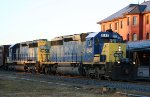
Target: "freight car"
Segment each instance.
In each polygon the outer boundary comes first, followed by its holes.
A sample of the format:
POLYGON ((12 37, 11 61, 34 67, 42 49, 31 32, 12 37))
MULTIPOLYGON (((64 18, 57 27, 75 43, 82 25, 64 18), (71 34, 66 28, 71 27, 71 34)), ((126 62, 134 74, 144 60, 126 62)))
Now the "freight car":
POLYGON ((99 33, 93 32, 85 33, 70 35, 57 37, 53 39, 50 41, 45 40, 45 39, 26 42, 20 43, 13 45, 9 48, 9 57, 7 63, 7 67, 10 69, 20 70, 27 71, 41 72, 46 74, 51 73, 68 74, 85 76, 94 78, 98 78, 119 79, 130 79, 134 78, 134 72, 132 72, 134 69, 134 64, 130 60, 126 58, 126 43, 124 43, 122 37, 117 33, 109 31, 105 32, 97 32, 99 33))
POLYGON ((8 52, 10 45, 1 45, 0 48, 0 68, 4 67, 6 66, 4 66, 7 61, 7 58, 9 54, 9 50, 8 52))

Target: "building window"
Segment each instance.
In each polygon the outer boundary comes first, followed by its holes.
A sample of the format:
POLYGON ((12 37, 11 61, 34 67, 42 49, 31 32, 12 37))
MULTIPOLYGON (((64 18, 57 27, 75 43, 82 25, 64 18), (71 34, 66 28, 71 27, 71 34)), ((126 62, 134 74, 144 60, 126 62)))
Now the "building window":
POLYGON ((137 34, 133 34, 133 41, 136 41, 137 39, 137 34))
POLYGON ((130 22, 130 18, 128 17, 127 17, 127 24, 128 26, 130 22))
POLYGON ((116 27, 118 27, 118 23, 115 23, 115 30, 119 29, 116 27))
POLYGON ((129 41, 129 34, 127 34, 127 41, 129 41))
POLYGON ((149 39, 150 37, 149 38, 149 33, 146 34, 146 39, 149 39))
POLYGON ((120 27, 122 30, 123 26, 123 21, 121 21, 120 23, 120 27))
POLYGON ((146 18, 146 24, 149 24, 149 15, 147 15, 146 18))
POLYGON ((105 31, 105 25, 103 25, 103 31, 105 31))
POLYGON ((109 28, 112 29, 112 24, 111 25, 110 23, 109 28))
POLYGON ((133 16, 133 25, 136 25, 137 23, 137 16, 133 16))

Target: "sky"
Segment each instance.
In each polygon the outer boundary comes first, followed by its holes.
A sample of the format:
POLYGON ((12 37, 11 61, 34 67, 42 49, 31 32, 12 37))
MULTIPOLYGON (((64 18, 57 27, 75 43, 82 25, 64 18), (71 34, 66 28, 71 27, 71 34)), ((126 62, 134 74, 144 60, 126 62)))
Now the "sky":
POLYGON ((34 40, 37 39, 46 39, 50 40, 56 37, 60 36, 76 34, 88 32, 98 32, 100 31, 100 27, 101 26, 96 23, 101 20, 118 11, 131 3, 136 4, 144 2, 144 0, 0 0, 0 45, 13 44, 21 42, 34 40))

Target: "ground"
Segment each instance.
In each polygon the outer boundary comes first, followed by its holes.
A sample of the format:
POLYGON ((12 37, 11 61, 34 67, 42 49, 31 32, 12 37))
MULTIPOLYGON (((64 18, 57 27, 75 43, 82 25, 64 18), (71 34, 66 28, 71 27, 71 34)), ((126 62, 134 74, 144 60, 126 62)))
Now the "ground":
POLYGON ((0 77, 0 97, 128 97, 123 95, 122 95, 115 92, 104 94, 101 91, 101 89, 96 89, 88 87, 83 87, 73 86, 57 85, 53 83, 48 83, 31 81, 15 79, 11 79, 3 77, 0 77))

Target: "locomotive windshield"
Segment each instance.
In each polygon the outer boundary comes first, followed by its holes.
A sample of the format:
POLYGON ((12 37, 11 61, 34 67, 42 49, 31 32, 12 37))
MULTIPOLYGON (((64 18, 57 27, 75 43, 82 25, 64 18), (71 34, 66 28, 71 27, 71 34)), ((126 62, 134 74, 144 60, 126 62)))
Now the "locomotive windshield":
POLYGON ((119 42, 118 39, 113 39, 107 38, 103 38, 101 39, 103 43, 118 43, 119 42))

